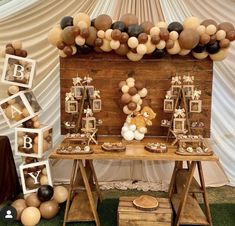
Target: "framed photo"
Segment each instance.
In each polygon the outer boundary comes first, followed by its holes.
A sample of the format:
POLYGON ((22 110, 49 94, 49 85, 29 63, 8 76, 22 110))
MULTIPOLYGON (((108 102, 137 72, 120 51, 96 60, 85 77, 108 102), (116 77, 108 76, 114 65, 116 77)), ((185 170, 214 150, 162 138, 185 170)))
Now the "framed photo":
POLYGON ((174 100, 172 99, 164 99, 164 112, 173 112, 174 108, 174 100))
POLYGON ((82 86, 73 86, 72 89, 73 94, 74 92, 74 97, 78 99, 81 99, 83 95, 84 89, 84 87, 82 86))
POLYGON ((172 85, 171 88, 172 93, 172 97, 177 97, 178 93, 179 94, 181 87, 181 85, 172 85))
POLYGON ((202 110, 202 101, 200 100, 190 100, 190 112, 195 113, 200 113, 202 110))
POLYGON ((185 125, 185 123, 186 119, 184 118, 174 118, 173 121, 173 131, 175 132, 182 133, 186 130, 185 125))
POLYGON ((36 61, 31 59, 19 57, 17 56, 6 54, 6 56, 4 62, 2 77, 2 82, 9 84, 27 88, 31 88, 32 86, 33 79, 35 72, 36 61))
POLYGON ((90 99, 93 99, 94 97, 94 86, 86 86, 87 92, 88 94, 90 99))
POLYGON ((92 103, 92 111, 95 112, 100 112, 101 110, 102 103, 101 99, 94 99, 92 103))
POLYGON ((24 163, 19 166, 21 178, 22 185, 23 191, 24 194, 28 194, 31 193, 36 192, 38 188, 42 185, 47 184, 53 186, 50 168, 48 159, 44 161, 27 164, 24 164, 24 163))
POLYGON ((191 98, 192 96, 192 94, 194 90, 194 85, 183 85, 183 89, 185 96, 186 97, 191 98))
POLYGON ((92 130, 96 129, 96 121, 95 117, 89 117, 85 118, 85 116, 82 120, 82 129, 85 131, 94 131, 92 130))
POLYGON ((78 102, 74 100, 68 100, 70 101, 66 101, 65 104, 65 111, 68 113, 78 113, 78 102))

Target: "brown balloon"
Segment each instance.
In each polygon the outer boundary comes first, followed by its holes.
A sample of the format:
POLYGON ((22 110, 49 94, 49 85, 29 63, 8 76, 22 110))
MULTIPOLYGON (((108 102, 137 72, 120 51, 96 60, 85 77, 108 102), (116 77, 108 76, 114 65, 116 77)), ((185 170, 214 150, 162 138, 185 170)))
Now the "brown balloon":
POLYGON ((200 37, 197 31, 196 31, 192 29, 185 29, 180 33, 179 40, 179 44, 182 49, 192 49, 197 46, 198 42, 199 44, 199 39, 200 37))
POLYGON ((221 48, 225 48, 229 47, 230 43, 231 42, 227 39, 224 39, 220 41, 219 44, 221 48))
POLYGON ((207 19, 203 21, 202 20, 201 25, 204 25, 206 28, 208 25, 212 25, 216 26, 216 29, 218 25, 217 25, 216 21, 215 21, 211 19, 207 19))
POLYGON ((9 48, 8 46, 5 50, 6 54, 14 55, 15 53, 15 52, 14 48, 9 46, 9 48))
POLYGON ((127 106, 130 111, 134 111, 136 109, 137 105, 135 102, 130 102, 127 106))
POLYGON ((91 26, 90 28, 89 26, 89 36, 87 37, 85 42, 87 42, 85 43, 91 46, 93 46, 95 41, 97 37, 97 31, 95 27, 91 26))
POLYGON ((170 49, 174 47, 174 41, 170 39, 166 42, 166 48, 169 49, 170 49))
POLYGON ((115 40, 120 40, 122 35, 122 32, 118 29, 114 29, 111 34, 112 39, 115 40))
POLYGON ((126 85, 126 81, 122 81, 119 83, 119 87, 121 90, 122 86, 126 85))
POLYGON ((22 49, 21 52, 21 56, 23 57, 27 57, 28 54, 27 51, 22 49))
POLYGON ((73 27, 71 26, 69 26, 65 28, 64 29, 61 34, 61 37, 64 43, 66 43, 68 45, 73 45, 75 42, 75 38, 73 30, 73 27))
POLYGON ((41 203, 41 202, 38 198, 37 194, 35 193, 30 194, 28 197, 27 195, 26 202, 27 206, 29 207, 33 206, 31 207, 39 207, 41 203))
POLYGON ((200 38, 200 43, 203 44, 208 44, 210 40, 210 36, 207 34, 205 33, 201 35, 200 38))
POLYGON ((21 56, 21 49, 16 49, 15 52, 16 57, 17 56, 21 56))
POLYGON ((148 40, 148 35, 146 33, 143 33, 139 34, 138 38, 139 44, 145 44, 148 40))
POLYGON ((138 91, 143 89, 144 88, 144 84, 143 83, 139 81, 135 81, 135 86, 138 91))
POLYGON ((120 44, 121 42, 122 44, 127 42, 129 38, 129 36, 126 32, 122 32, 120 40, 120 44))
POLYGON ((115 51, 118 55, 122 55, 122 56, 126 55, 129 51, 128 45, 125 43, 120 44, 120 47, 116 50, 115 51))
POLYGON ((59 210, 59 206, 57 201, 55 200, 50 200, 45 202, 44 202, 41 204, 39 209, 42 217, 45 219, 49 219, 53 218, 57 214, 59 210))
POLYGON ((121 98, 121 102, 124 104, 126 104, 130 102, 131 100, 131 95, 127 93, 124 93, 121 98))
POLYGON ((14 201, 11 205, 11 206, 15 208, 17 212, 17 216, 16 219, 19 220, 21 219, 21 215, 24 209, 27 208, 26 201, 23 199, 18 199, 14 201))
POLYGON ((138 92, 136 87, 133 87, 129 88, 129 89, 128 93, 132 96, 133 96, 138 93, 138 92))
POLYGON ((228 40, 233 41, 235 40, 235 31, 233 30, 228 32, 227 31, 226 37, 228 40))
POLYGON ((140 24, 142 25, 139 26, 143 27, 145 33, 150 34, 150 31, 153 26, 154 28, 154 24, 153 23, 149 21, 146 21, 140 24))
POLYGON ((161 40, 159 36, 160 35, 153 35, 152 34, 151 39, 152 44, 157 45, 160 41, 161 40))
POLYGON ((81 37, 85 38, 85 39, 89 37, 89 29, 87 28, 83 28, 80 33, 81 37))
POLYGON ((33 189, 37 188, 39 184, 35 184, 35 180, 30 176, 25 180, 26 188, 29 189, 33 189))
POLYGON ((96 46, 94 48, 95 52, 100 53, 104 52, 103 51, 100 47, 96 46))
POLYGON ((66 45, 63 41, 58 41, 57 44, 57 48, 61 50, 63 50, 66 45))
POLYGON ((163 40, 167 41, 169 38, 169 31, 165 28, 160 28, 160 34, 159 35, 161 40, 163 40))
POLYGON ((73 26, 72 29, 73 33, 75 37, 79 35, 80 35, 80 28, 77 26, 73 26))
POLYGON ((71 56, 73 52, 73 50, 71 46, 65 46, 65 49, 64 47, 63 51, 67 56, 71 56))
POLYGON ((137 16, 131 13, 127 13, 129 14, 123 14, 125 15, 121 16, 120 21, 124 22, 124 23, 126 26, 127 28, 129 25, 138 24, 138 20, 137 16))
POLYGON ((94 46, 97 47, 101 47, 103 44, 103 40, 100 38, 96 38, 94 42, 94 46))
POLYGON ((216 35, 211 35, 210 38, 209 44, 214 44, 217 40, 216 35))
POLYGON ((112 20, 110 16, 105 14, 102 14, 98 16, 95 20, 94 25, 97 30, 101 30, 105 31, 110 28, 112 24, 112 20))
POLYGON ((234 25, 228 22, 222 22, 224 23, 220 23, 218 26, 218 30, 224 30, 227 34, 230 30, 231 31, 235 30, 234 27, 234 25))

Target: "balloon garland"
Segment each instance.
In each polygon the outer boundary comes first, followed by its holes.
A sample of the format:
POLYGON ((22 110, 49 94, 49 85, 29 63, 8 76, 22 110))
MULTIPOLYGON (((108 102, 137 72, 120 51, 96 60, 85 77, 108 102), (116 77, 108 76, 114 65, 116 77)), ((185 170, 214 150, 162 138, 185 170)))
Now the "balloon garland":
POLYGON ((48 35, 48 39, 49 43, 55 46, 59 49, 59 55, 62 57, 69 57, 76 54, 86 54, 93 50, 97 52, 109 52, 114 51, 117 55, 125 56, 132 61, 138 61, 142 59, 144 55, 150 54, 155 58, 162 58, 167 53, 171 55, 186 55, 191 52, 194 57, 198 59, 203 59, 209 56, 212 60, 216 61, 223 60, 228 54, 229 43, 235 40, 235 29, 232 23, 224 22, 219 24, 215 21, 211 19, 207 19, 202 21, 196 17, 188 17, 181 23, 176 21, 169 24, 163 21, 160 22, 155 25, 148 20, 138 25, 138 18, 133 14, 126 14, 120 17, 120 20, 113 22, 109 15, 103 14, 91 20, 89 15, 85 13, 77 13, 74 17, 68 16, 63 17, 58 25, 51 29, 48 35))

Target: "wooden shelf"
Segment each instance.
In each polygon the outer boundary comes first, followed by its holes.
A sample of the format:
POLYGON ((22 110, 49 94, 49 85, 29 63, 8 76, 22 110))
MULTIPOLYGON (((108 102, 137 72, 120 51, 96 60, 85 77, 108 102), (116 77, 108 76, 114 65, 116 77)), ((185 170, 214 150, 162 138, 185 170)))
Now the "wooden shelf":
MULTIPOLYGON (((182 193, 186 183, 188 171, 187 169, 182 169, 177 171, 176 184, 177 193, 182 193)), ((193 176, 192 181, 189 189, 189 193, 203 193, 203 189, 202 191, 201 187, 194 177, 193 176)))
MULTIPOLYGON (((209 225, 209 222, 208 222, 206 217, 199 205, 196 199, 195 199, 191 196, 188 195, 187 198, 184 210, 181 214, 180 218, 179 223, 185 225, 209 225)), ((181 195, 179 194, 174 194, 171 200, 175 211, 177 213, 180 203, 181 195)))
MULTIPOLYGON (((95 219, 90 207, 88 197, 86 193, 87 192, 81 192, 77 194, 74 196, 71 206, 68 213, 68 217, 66 221, 67 222, 86 221, 94 221, 95 219)), ((96 207, 97 206, 98 200, 98 198, 95 192, 92 192, 94 199, 96 207)))

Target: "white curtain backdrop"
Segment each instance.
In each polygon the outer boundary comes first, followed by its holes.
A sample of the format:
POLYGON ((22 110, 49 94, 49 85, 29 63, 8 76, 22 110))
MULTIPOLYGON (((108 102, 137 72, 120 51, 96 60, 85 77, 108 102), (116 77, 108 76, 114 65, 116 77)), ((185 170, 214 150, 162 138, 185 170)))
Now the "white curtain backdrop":
MULTIPOLYGON (((149 0, 142 1, 138 0, 132 0, 128 1, 122 0, 118 1, 112 0, 107 1, 103 0, 73 0, 69 1, 57 0, 43 0, 38 2, 32 1, 31 8, 26 8, 0 19, 0 48, 12 40, 19 39, 23 40, 24 48, 28 50, 29 58, 37 60, 37 73, 34 82, 33 90, 38 100, 44 111, 40 116, 40 120, 45 124, 53 124, 54 128, 54 140, 57 144, 61 138, 60 133, 59 72, 59 59, 57 51, 54 47, 50 46, 47 40, 47 32, 64 16, 69 15, 73 15, 78 12, 86 12, 93 18, 100 14, 105 13, 109 14, 113 19, 117 19, 125 13, 130 12, 136 13, 139 17, 140 21, 149 20, 156 22, 160 20, 164 17, 167 22, 176 21, 181 21, 187 16, 193 15, 203 18, 214 18, 217 22, 229 21, 235 24, 234 17, 234 2, 229 0, 223 1, 223 5, 218 1, 188 1, 178 0, 174 1, 170 0, 155 1, 149 0)), ((235 157, 234 116, 234 93, 235 81, 234 71, 235 67, 232 63, 232 59, 235 59, 235 47, 233 43, 231 49, 231 53, 227 59, 219 63, 215 63, 213 91, 212 122, 212 136, 215 142, 215 146, 214 150, 220 158, 220 161, 230 181, 231 185, 235 186, 235 172, 234 167, 235 157)), ((169 183, 172 170, 172 162, 134 161, 100 161, 95 163, 96 172, 100 181, 105 183, 104 187, 111 187, 115 186, 123 189, 127 187, 135 188, 138 186, 142 189, 165 189, 169 183), (132 184, 132 180, 140 180, 150 182, 144 183, 132 184), (113 183, 113 181, 128 181, 124 183, 113 183)), ((215 163, 203 163, 205 177, 207 185, 212 186, 222 185, 227 183, 227 179, 220 167, 220 165, 215 163)), ((70 174, 71 166, 71 161, 59 161, 53 164, 54 180, 59 181, 67 182, 70 174)), ((9 129, 2 116, 0 118, 0 134, 9 135, 12 145, 14 144, 14 129, 9 129)), ((7 85, 0 83, 0 99, 7 97, 7 85)), ((17 166, 21 162, 20 158, 15 157, 17 166)), ((0 73, 3 65, 3 59, 0 59, 0 73)))

